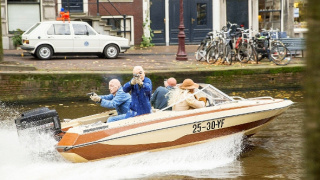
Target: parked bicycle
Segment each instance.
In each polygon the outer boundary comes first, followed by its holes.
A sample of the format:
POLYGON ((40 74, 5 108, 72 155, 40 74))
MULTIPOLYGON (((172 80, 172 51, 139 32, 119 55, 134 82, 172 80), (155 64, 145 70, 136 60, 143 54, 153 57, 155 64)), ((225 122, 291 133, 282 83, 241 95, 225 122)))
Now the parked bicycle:
POLYGON ((267 31, 264 30, 263 32, 256 34, 254 39, 253 42, 254 50, 256 51, 257 55, 257 60, 260 61, 264 58, 268 58, 269 60, 273 62, 277 65, 286 65, 291 62, 292 56, 291 51, 279 40, 278 35, 279 37, 279 33, 277 30, 273 30, 267 31))
POLYGON ((237 52, 237 59, 242 63, 244 63, 250 61, 257 61, 257 53, 254 49, 254 43, 252 38, 250 38, 250 33, 251 35, 250 29, 241 29, 241 37, 240 37, 237 39, 235 48, 237 52))
POLYGON ((233 26, 237 26, 237 24, 233 24, 229 22, 228 23, 229 27, 225 26, 224 26, 220 32, 216 31, 213 40, 211 47, 208 50, 206 59, 208 63, 212 64, 216 62, 217 60, 221 59, 222 63, 224 63, 230 65, 232 64, 232 59, 234 58, 235 54, 234 47, 232 43, 232 38, 233 38, 230 33, 232 29, 233 26))
POLYGON ((207 51, 211 46, 213 39, 213 34, 214 33, 211 32, 207 33, 206 37, 202 41, 197 49, 195 56, 196 56, 196 60, 200 61, 204 58, 206 58, 207 51))
POLYGON ((290 50, 279 40, 278 35, 279 32, 271 30, 258 33, 255 37, 251 37, 252 32, 248 29, 239 28, 238 24, 233 24, 229 22, 226 24, 228 25, 223 27, 221 31, 209 32, 206 37, 201 43, 198 48, 196 54, 196 58, 199 62, 201 59, 205 59, 209 64, 217 63, 216 62, 221 59, 221 63, 231 65, 233 60, 237 59, 242 63, 246 62, 251 61, 257 62, 266 57, 271 61, 278 65, 286 65, 291 61, 292 57, 290 50), (232 31, 232 27, 236 27, 236 33, 229 33, 232 31))

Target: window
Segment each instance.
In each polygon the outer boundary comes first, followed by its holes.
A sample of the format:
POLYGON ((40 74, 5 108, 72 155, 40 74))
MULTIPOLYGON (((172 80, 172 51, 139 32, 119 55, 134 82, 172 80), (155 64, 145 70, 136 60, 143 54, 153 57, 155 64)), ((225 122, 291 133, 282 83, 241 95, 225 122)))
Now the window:
POLYGON ((96 35, 96 34, 92 29, 90 26, 86 25, 87 30, 89 33, 89 35, 96 35))
POLYGON ((117 36, 125 37, 126 38, 130 41, 133 39, 133 35, 131 30, 133 26, 133 16, 126 16, 125 22, 124 24, 124 20, 123 16, 106 16, 102 18, 102 22, 103 20, 106 24, 107 25, 111 25, 112 30, 115 30, 112 32, 116 32, 117 34, 117 36), (127 26, 124 26, 125 25, 127 26))
POLYGON ((40 25, 40 23, 36 23, 35 25, 26 32, 26 34, 29 34, 30 33, 40 25))
POLYGON ((8 0, 8 2, 7 0, 8 4, 13 3, 39 3, 39 0, 8 0))
POLYGON ((307 27, 306 18, 307 1, 308 0, 295 0, 294 3, 294 27, 297 28, 305 28, 307 27))
MULTIPOLYGON (((18 30, 16 29, 22 29, 20 30, 25 31, 27 30, 32 26, 37 23, 40 22, 40 4, 34 3, 8 3, 7 9, 8 15, 7 14, 8 20, 8 27, 9 33, 13 33, 14 32, 18 30)), ((6 13, 4 12, 2 11, 2 13, 6 13)))
POLYGON ((206 25, 207 23, 207 4, 205 3, 197 3, 197 25, 206 25))
POLYGON ((61 0, 61 4, 62 6, 65 10, 71 12, 69 13, 83 12, 84 1, 82 0, 61 0))
POLYGON ((259 0, 259 29, 265 29, 267 30, 272 28, 273 29, 281 29, 281 0, 259 0))
POLYGON ((106 22, 107 25, 111 25, 111 29, 114 30, 121 31, 121 30, 123 27, 123 23, 122 19, 124 18, 118 19, 120 18, 113 18, 111 19, 107 19, 106 22))
POLYGON ((82 24, 73 24, 74 34, 77 35, 96 35, 96 34, 89 26, 82 24))
POLYGON ((69 24, 54 24, 48 29, 47 34, 50 35, 68 35, 72 34, 70 32, 70 28, 69 24))

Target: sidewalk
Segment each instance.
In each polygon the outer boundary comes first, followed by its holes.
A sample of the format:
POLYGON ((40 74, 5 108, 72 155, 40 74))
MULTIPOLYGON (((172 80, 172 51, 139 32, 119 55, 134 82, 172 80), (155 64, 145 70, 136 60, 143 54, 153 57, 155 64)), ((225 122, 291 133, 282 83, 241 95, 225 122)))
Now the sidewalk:
MULTIPOLYGON (((177 54, 178 46, 176 45, 172 45, 170 46, 156 46, 143 48, 134 46, 129 49, 128 50, 126 53, 122 54, 120 54, 120 56, 124 55, 126 56, 135 55, 173 55, 177 54)), ((4 55, 7 56, 21 56, 21 53, 26 52, 24 51, 20 49, 21 50, 4 50, 4 55)), ((198 45, 185 45, 185 49, 187 54, 189 55, 190 54, 194 55, 194 54, 198 47, 198 45)), ((24 55, 28 55, 27 53, 24 55)))
POLYGON ((203 60, 199 61, 195 61, 195 55, 198 45, 186 45, 185 47, 188 59, 187 61, 177 61, 175 58, 178 48, 177 44, 171 46, 157 46, 145 48, 135 47, 130 48, 125 54, 121 53, 117 59, 102 59, 95 56, 56 56, 50 60, 38 60, 22 50, 4 50, 4 62, 0 67, 0 73, 36 73, 40 74, 47 73, 101 73, 106 74, 127 73, 131 73, 134 66, 139 65, 143 67, 146 71, 155 73, 160 72, 179 72, 202 71, 220 71, 238 69, 264 69, 302 66, 306 65, 303 58, 295 58, 286 66, 278 66, 273 63, 266 60, 261 61, 259 64, 251 63, 241 63, 237 61, 231 65, 209 64, 203 60), (6 69, 2 66, 11 66, 6 69))

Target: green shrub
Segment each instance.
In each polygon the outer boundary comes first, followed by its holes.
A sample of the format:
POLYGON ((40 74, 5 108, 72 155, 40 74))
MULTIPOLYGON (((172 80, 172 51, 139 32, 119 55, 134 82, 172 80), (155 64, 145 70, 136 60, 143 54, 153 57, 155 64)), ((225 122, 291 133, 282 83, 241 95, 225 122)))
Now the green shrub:
MULTIPOLYGON (((140 45, 140 47, 147 47, 154 46, 154 44, 152 42, 152 37, 154 37, 154 33, 153 35, 152 30, 150 26, 149 24, 148 26, 148 21, 149 21, 147 17, 145 20, 145 22, 143 22, 143 30, 147 25, 148 30, 149 28, 150 33, 150 37, 146 37, 143 33, 142 37, 142 41, 140 45)), ((150 24, 152 23, 150 20, 150 24)))
POLYGON ((15 32, 13 38, 12 36, 13 45, 16 47, 20 45, 22 45, 22 37, 23 31, 21 29, 17 29, 15 32))

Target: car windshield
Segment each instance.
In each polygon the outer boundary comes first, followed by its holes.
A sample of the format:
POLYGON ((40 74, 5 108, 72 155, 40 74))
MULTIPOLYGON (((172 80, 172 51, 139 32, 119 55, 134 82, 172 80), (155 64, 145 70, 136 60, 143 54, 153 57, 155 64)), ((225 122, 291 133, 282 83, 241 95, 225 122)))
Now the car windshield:
POLYGON ((32 31, 40 25, 40 23, 36 23, 34 26, 29 29, 26 33, 27 34, 31 33, 32 31))

